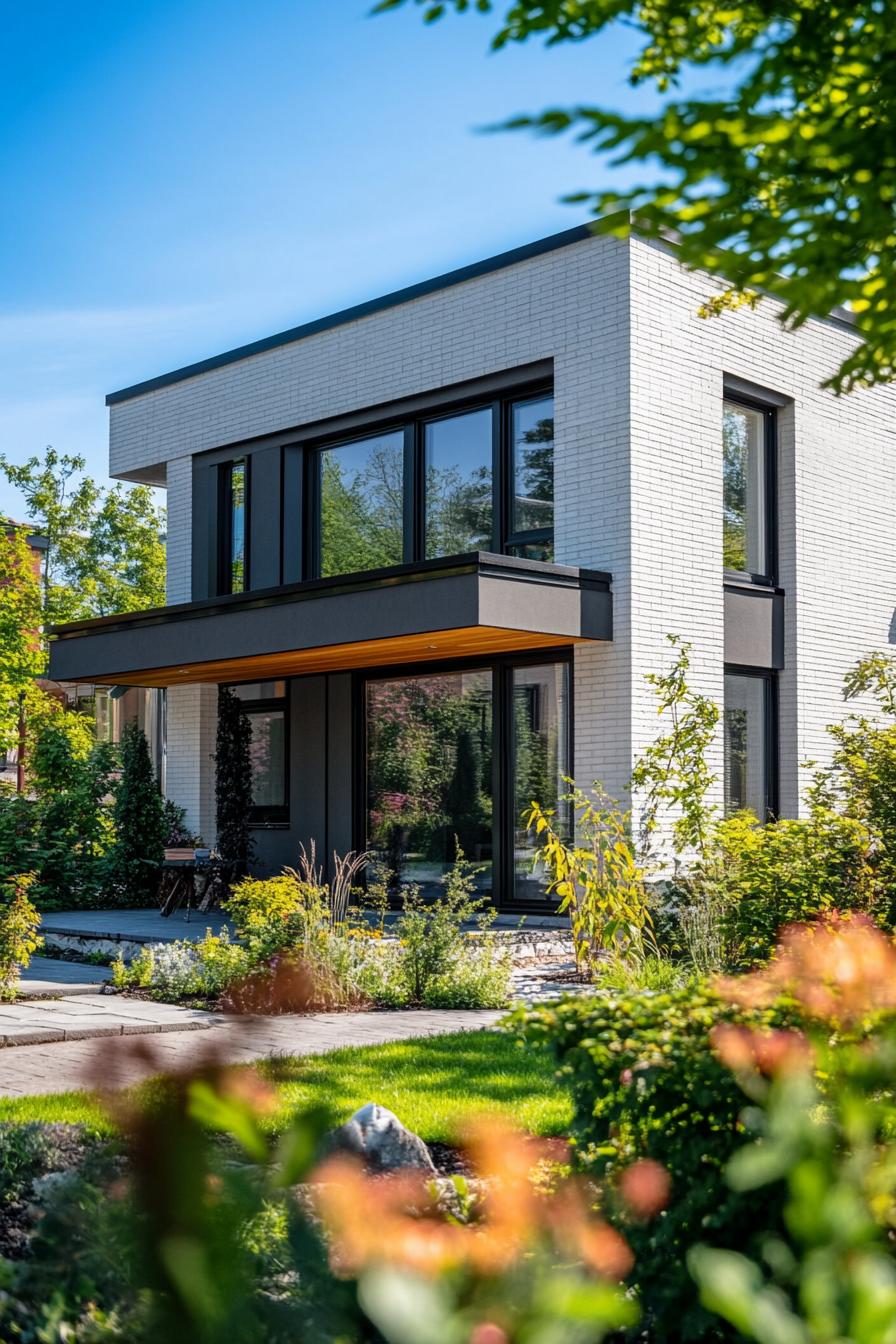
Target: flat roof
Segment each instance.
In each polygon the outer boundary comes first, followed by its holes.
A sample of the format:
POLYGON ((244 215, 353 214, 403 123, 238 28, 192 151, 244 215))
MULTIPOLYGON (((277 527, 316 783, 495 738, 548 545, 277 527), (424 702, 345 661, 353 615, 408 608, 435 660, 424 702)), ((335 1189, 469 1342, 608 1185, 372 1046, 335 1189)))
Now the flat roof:
POLYGON ((593 226, 584 224, 549 236, 322 317, 108 394, 104 401, 111 406, 155 390, 184 381, 198 375, 337 327, 484 275, 492 273, 555 250, 596 237, 593 226))

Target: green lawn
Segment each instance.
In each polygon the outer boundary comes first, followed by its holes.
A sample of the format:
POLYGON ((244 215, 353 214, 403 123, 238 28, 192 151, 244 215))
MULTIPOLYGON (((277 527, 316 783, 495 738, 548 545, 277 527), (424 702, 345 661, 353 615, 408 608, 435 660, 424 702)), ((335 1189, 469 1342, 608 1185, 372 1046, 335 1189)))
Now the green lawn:
MULTIPOLYGON (((568 1130, 572 1112, 569 1094, 555 1078, 549 1059, 500 1031, 474 1031, 383 1045, 344 1048, 324 1055, 266 1062, 260 1066, 268 1078, 275 1082, 284 1102, 282 1124, 290 1113, 312 1104, 326 1109, 330 1124, 339 1124, 366 1101, 377 1101, 394 1111, 404 1123, 428 1141, 449 1141, 456 1131, 456 1121, 466 1115, 486 1113, 501 1116, 529 1132, 542 1135, 564 1135, 568 1130)), ((74 1093, 0 1100, 0 1122, 57 1121, 80 1122, 101 1133, 112 1129, 101 1108, 88 1093, 74 1093)))

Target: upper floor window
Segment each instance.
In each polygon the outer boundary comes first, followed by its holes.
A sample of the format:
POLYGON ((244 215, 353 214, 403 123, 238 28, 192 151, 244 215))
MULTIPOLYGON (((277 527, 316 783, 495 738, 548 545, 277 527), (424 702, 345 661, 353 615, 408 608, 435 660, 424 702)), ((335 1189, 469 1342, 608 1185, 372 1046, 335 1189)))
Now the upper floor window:
POLYGON ((224 524, 222 538, 219 590, 225 593, 242 593, 248 588, 247 559, 247 521, 248 465, 246 459, 239 459, 226 465, 222 472, 222 511, 224 524))
POLYGON ((541 560, 553 560, 553 397, 548 391, 526 396, 492 400, 439 416, 423 416, 350 441, 324 443, 308 451, 307 577, 326 577, 479 550, 503 552, 541 560))
POLYGON ((774 411, 756 404, 726 398, 724 403, 723 426, 723 561, 725 570, 767 580, 772 579, 774 568, 774 411))
POLYGON ((403 549, 404 433, 399 430, 324 449, 316 454, 317 492, 319 503, 319 575, 323 577, 402 564, 403 549))

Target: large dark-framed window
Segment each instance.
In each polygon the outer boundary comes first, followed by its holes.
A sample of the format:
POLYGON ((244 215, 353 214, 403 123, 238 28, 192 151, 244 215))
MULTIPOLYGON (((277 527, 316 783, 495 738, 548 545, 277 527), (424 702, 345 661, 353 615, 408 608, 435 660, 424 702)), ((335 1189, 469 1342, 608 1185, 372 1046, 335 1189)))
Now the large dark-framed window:
POLYGON ((304 578, 315 578, 382 568, 481 549, 549 561, 553 559, 554 417, 552 385, 540 382, 498 397, 472 399, 443 410, 419 413, 367 431, 317 441, 305 447, 304 578))
POLYGON ((219 594, 235 594, 247 592, 249 586, 248 560, 249 522, 249 457, 242 457, 222 465, 219 469, 219 541, 217 590, 219 594))
POLYGON ((762 821, 772 818, 778 813, 778 692, 776 672, 725 665, 723 729, 724 737, 724 810, 727 815, 749 808, 762 821))
POLYGON ((777 414, 774 406, 740 393, 726 392, 723 403, 723 564, 725 574, 763 584, 774 584, 777 572, 777 414))
POLYGON ((289 726, 288 683, 285 679, 262 682, 235 684, 231 688, 240 700, 251 727, 250 756, 253 802, 250 820, 254 826, 286 825, 289 820, 289 726))
POLYGON ((459 847, 479 867, 478 890, 504 908, 551 910, 544 873, 533 873, 534 838, 527 832, 521 816, 533 799, 559 812, 562 827, 569 828, 561 796, 573 771, 572 656, 569 648, 360 671, 355 674, 355 845, 371 852, 392 875, 394 893, 402 882, 418 885, 426 898, 436 896, 459 847))

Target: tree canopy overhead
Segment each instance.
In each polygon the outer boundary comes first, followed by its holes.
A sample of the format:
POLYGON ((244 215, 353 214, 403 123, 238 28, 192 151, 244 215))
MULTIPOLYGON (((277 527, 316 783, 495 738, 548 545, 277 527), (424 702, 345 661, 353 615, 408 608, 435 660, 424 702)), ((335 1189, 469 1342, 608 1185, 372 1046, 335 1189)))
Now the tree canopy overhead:
MULTIPOLYGON (((846 304, 863 339, 828 383, 836 392, 896 379, 896 0, 766 0, 721 4, 714 0, 396 0, 381 0, 374 13, 417 4, 428 22, 451 13, 503 14, 491 43, 495 49, 533 38, 551 46, 597 38, 614 22, 626 23, 644 36, 628 77, 633 85, 651 82, 666 96, 658 116, 630 116, 602 105, 552 108, 511 118, 505 126, 572 136, 609 158, 610 166, 633 165, 644 170, 642 180, 627 190, 598 189, 569 196, 604 217, 623 210, 636 214, 639 234, 658 238, 676 232, 682 264, 720 274, 731 288, 727 300, 709 303, 708 312, 769 290, 784 302, 782 320, 792 327, 846 304), (675 96, 684 69, 704 68, 717 75, 726 92, 688 97, 675 96)), ((626 216, 595 226, 611 232, 628 232, 626 216)))

